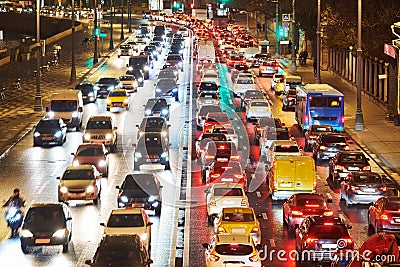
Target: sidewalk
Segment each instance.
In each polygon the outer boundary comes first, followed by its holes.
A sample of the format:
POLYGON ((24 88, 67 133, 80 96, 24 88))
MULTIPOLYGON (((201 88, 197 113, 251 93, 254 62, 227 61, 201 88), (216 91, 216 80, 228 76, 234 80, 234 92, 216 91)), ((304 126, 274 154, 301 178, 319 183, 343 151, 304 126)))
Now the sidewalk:
MULTIPOLYGON (((5 100, 0 100, 0 160, 4 154, 29 132, 39 119, 45 115, 45 107, 47 106, 50 94, 56 90, 74 88, 75 84, 70 82, 70 78, 72 57, 72 37, 71 35, 56 41, 62 48, 58 66, 51 66, 49 72, 44 72, 41 78, 41 89, 43 108, 43 112, 37 112, 33 111, 36 88, 36 79, 33 75, 33 71, 36 70, 36 59, 33 58, 28 61, 22 62, 11 62, 8 64, 0 67, 0 87, 6 87, 6 96, 5 100), (18 78, 21 78, 21 88, 16 90, 12 90, 11 86, 18 78)), ((86 37, 92 37, 92 28, 85 24, 83 30, 79 31, 75 33, 75 49, 76 83, 81 81, 107 60, 109 52, 109 33, 104 41, 104 54, 101 50, 101 40, 99 44, 101 57, 99 57, 99 63, 93 66, 94 42, 87 44, 82 44, 82 40, 86 37)), ((119 47, 120 25, 114 25, 114 51, 119 47)), ((47 62, 53 60, 52 50, 52 44, 46 45, 46 55, 42 62, 47 62)), ((103 27, 103 30, 109 32, 109 25, 103 27)), ((125 27, 125 38, 129 38, 129 34, 125 27)))

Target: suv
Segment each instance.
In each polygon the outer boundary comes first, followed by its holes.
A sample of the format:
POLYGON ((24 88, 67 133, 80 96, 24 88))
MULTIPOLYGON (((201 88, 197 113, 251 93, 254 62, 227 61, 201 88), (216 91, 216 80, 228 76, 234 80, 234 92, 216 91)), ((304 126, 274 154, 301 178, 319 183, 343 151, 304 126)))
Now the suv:
POLYGON ((144 117, 140 125, 137 124, 136 126, 138 129, 137 138, 139 139, 143 134, 151 132, 157 132, 162 133, 162 134, 165 138, 169 139, 169 129, 170 125, 169 125, 164 117, 151 116, 148 117, 144 117))
POLYGON ((145 106, 145 116, 161 116, 166 118, 166 120, 169 120, 170 114, 169 108, 170 106, 165 98, 149 98, 145 106))
POLYGON ((340 183, 341 180, 347 176, 349 172, 360 171, 371 171, 371 167, 369 163, 369 158, 366 157, 362 151, 341 151, 336 154, 329 162, 329 178, 332 178, 335 183, 340 183))
POLYGON ((38 123, 35 128, 33 136, 34 135, 33 146, 44 145, 56 144, 62 146, 66 139, 67 126, 61 118, 55 119, 57 118, 42 118, 38 123))
POLYGON ((313 125, 309 127, 309 128, 305 133, 305 147, 306 151, 307 151, 311 150, 314 143, 317 138, 320 134, 323 134, 334 133, 334 130, 332 126, 330 125, 313 125))
POLYGON ((90 266, 112 266, 116 265, 121 266, 149 267, 153 261, 149 258, 149 254, 144 243, 137 234, 132 235, 126 235, 114 236, 105 235, 102 239, 98 247, 92 260, 86 260, 85 263, 90 266))
POLYGON ((95 89, 95 86, 91 83, 83 83, 75 86, 75 90, 79 90, 83 93, 82 94, 83 103, 86 104, 90 102, 91 103, 95 103, 96 101, 97 93, 95 89))
POLYGON ((98 80, 95 85, 95 89, 97 90, 97 97, 100 98, 105 98, 108 96, 109 92, 120 87, 120 82, 118 78, 107 77, 103 77, 98 80))
POLYGON ((68 252, 68 247, 72 234, 72 216, 66 204, 60 203, 42 203, 38 204, 32 204, 27 211, 22 225, 20 234, 21 248, 24 254, 29 253, 29 246, 37 246, 60 245, 64 246, 62 252, 64 253, 68 252))
POLYGON ((110 152, 115 152, 117 148, 117 128, 114 124, 113 120, 110 116, 101 116, 91 116, 88 121, 85 128, 83 136, 83 143, 102 143, 106 146, 110 148, 110 152))
POLYGON ((325 159, 329 159, 335 156, 337 152, 342 151, 346 151, 350 150, 350 149, 347 143, 347 137, 341 134, 336 134, 332 133, 334 134, 322 134, 318 136, 313 145, 313 158, 316 160, 325 159))
POLYGON ((100 178, 102 177, 94 165, 81 165, 77 166, 71 166, 67 167, 62 176, 56 178, 60 180, 58 187, 58 202, 65 202, 69 200, 92 200, 94 204, 97 204, 100 196, 101 187, 101 183, 100 178))
POLYGON ((176 100, 174 101, 179 101, 179 92, 178 85, 180 85, 176 83, 175 79, 171 78, 161 78, 163 79, 158 79, 158 80, 155 85, 155 96, 156 98, 163 97, 172 97, 176 100))
POLYGON ((158 216, 161 214, 162 198, 162 186, 157 178, 154 174, 144 173, 137 173, 133 174, 128 174, 121 185, 115 188, 119 190, 117 199, 117 203, 118 207, 127 207, 125 206, 139 207, 143 208, 147 210, 155 210, 156 215, 158 216))
POLYGON ((120 58, 122 56, 132 56, 134 51, 133 52, 133 47, 129 44, 123 44, 122 46, 121 44, 118 50, 118 58, 120 58))
POLYGON ((134 170, 140 170, 140 166, 144 164, 148 164, 157 163, 164 165, 166 170, 170 170, 169 146, 168 139, 160 132, 158 133, 144 133, 138 140, 137 145, 135 145, 134 162, 134 170))
POLYGON ((151 66, 150 59, 148 55, 139 55, 141 56, 137 56, 131 57, 129 59, 129 63, 127 64, 128 70, 133 69, 140 69, 143 71, 145 80, 149 79, 150 75, 150 70, 151 66))
POLYGON ((182 58, 180 54, 169 54, 167 57, 166 62, 163 67, 163 69, 173 66, 178 66, 176 67, 182 71, 183 71, 183 62, 182 58))

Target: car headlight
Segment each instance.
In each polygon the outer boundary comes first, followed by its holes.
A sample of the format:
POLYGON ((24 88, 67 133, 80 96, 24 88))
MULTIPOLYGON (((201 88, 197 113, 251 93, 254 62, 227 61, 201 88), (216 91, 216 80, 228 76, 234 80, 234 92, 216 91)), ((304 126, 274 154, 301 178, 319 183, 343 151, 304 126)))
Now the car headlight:
POLYGON ((118 54, 121 54, 121 50, 119 48, 118 50, 118 54))
POLYGON ((34 137, 39 137, 41 134, 39 132, 35 132, 34 135, 34 137))
POLYGON ((106 134, 105 138, 108 139, 112 139, 113 137, 114 136, 110 133, 108 134, 106 134))
POLYGON ((161 154, 161 157, 166 158, 168 157, 168 153, 164 152, 161 154))
POLYGON ((89 97, 94 96, 94 93, 93 92, 89 92, 88 95, 89 97))
POLYGON ((175 88, 171 91, 174 92, 178 92, 178 88, 175 88))
POLYGON ((135 157, 137 158, 141 158, 142 156, 143 155, 139 152, 135 152, 135 157))
POLYGON ((50 118, 54 118, 55 117, 55 113, 53 111, 49 111, 47 114, 48 117, 50 118))
POLYGON ((87 133, 85 134, 84 135, 84 140, 90 140, 91 136, 91 135, 87 133))
POLYGON ((146 70, 146 71, 150 70, 150 67, 148 66, 144 66, 144 70, 146 70))
POLYGON ((78 160, 74 160, 72 165, 75 166, 79 166, 80 165, 78 160))
POLYGON ((115 86, 114 85, 110 85, 110 87, 109 85, 107 90, 110 91, 115 89, 115 86))
POLYGON ((68 192, 68 188, 65 186, 61 186, 60 188, 60 192, 64 194, 68 192))
POLYGON ((86 193, 90 193, 94 192, 95 187, 92 185, 88 186, 86 189, 86 193))
POLYGON ((109 99, 107 99, 106 103, 107 105, 111 105, 112 101, 109 99))
POLYGON ((66 232, 66 229, 59 229, 61 230, 57 230, 52 236, 53 237, 61 238, 65 236, 66 232))
POLYGON ((136 79, 139 81, 137 82, 142 82, 144 80, 141 78, 136 79))
POLYGON ((169 112, 169 110, 167 109, 163 109, 161 112, 162 115, 167 115, 169 112))
POLYGON ((162 35, 162 38, 165 39, 166 37, 166 35, 162 35))
POLYGON ((54 137, 60 138, 62 136, 62 132, 61 131, 57 131, 54 135, 54 137))
POLYGON ((154 208, 158 207, 159 203, 160 202, 156 201, 152 203, 152 205, 154 208))
POLYGON ((130 65, 128 68, 129 71, 132 71, 133 69, 132 65, 131 67, 130 65))
POLYGON ((146 109, 148 110, 145 110, 145 115, 151 115, 151 113, 152 113, 150 109, 146 109))
POLYGON ((144 233, 140 235, 140 239, 143 241, 146 241, 148 237, 147 233, 144 233))
POLYGON ((156 198, 155 197, 151 195, 150 197, 149 195, 148 202, 152 202, 156 200, 156 198))
POLYGON ((127 196, 121 196, 120 200, 125 203, 127 203, 129 200, 127 196))
POLYGON ((159 88, 157 88, 154 90, 158 93, 162 92, 163 91, 159 88))
POLYGON ((124 102, 124 104, 128 104, 129 100, 128 102, 128 99, 125 99, 124 102))
POLYGON ((21 231, 21 237, 28 238, 34 237, 33 236, 33 234, 28 230, 25 229, 21 231))

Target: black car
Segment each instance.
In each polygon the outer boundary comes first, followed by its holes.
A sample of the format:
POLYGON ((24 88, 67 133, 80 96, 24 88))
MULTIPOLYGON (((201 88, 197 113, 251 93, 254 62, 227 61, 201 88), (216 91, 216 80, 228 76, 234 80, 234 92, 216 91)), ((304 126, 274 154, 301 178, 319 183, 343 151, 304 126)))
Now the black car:
POLYGON ((154 28, 154 35, 157 36, 163 37, 163 35, 165 40, 165 38, 166 30, 165 25, 156 25, 154 28))
POLYGON ((282 110, 285 111, 289 108, 290 108, 294 109, 296 102, 296 98, 297 94, 296 89, 289 89, 284 92, 282 103, 283 102, 282 110))
POLYGON ((313 158, 316 160, 325 159, 329 159, 335 156, 337 152, 342 151, 346 151, 350 150, 350 149, 347 143, 347 137, 341 134, 331 133, 333 134, 322 134, 318 136, 313 145, 313 158))
POLYGON ((166 62, 163 67, 163 69, 173 66, 178 66, 176 67, 182 71, 183 71, 183 60, 180 54, 169 54, 167 57, 166 62))
POLYGON ((135 147, 134 160, 134 170, 140 170, 140 166, 144 164, 150 164, 157 163, 165 166, 165 169, 168 170, 170 169, 169 145, 168 140, 162 133, 144 133, 139 139, 135 147))
POLYGON ((176 83, 175 79, 171 78, 161 78, 163 79, 158 79, 157 83, 155 85, 155 96, 156 98, 168 96, 176 98, 175 99, 175 101, 179 101, 178 86, 179 84, 176 83))
POLYGON ((161 215, 162 199, 162 187, 158 179, 154 174, 146 173, 136 173, 134 174, 128 174, 121 185, 115 187, 119 190, 117 199, 117 203, 118 207, 124 207, 128 206, 137 207, 141 207, 148 210, 154 210, 157 216, 161 215))
POLYGON ((254 56, 252 60, 251 66, 252 68, 255 67, 259 67, 261 63, 269 59, 272 56, 269 54, 262 54, 261 53, 254 55, 254 56))
POLYGON ((166 119, 164 117, 154 116, 150 116, 148 117, 144 117, 140 125, 136 125, 137 129, 138 128, 137 136, 138 140, 142 135, 146 133, 153 132, 161 133, 165 138, 169 139, 169 129, 170 125, 168 124, 166 119))
POLYGON ((343 178, 347 177, 349 172, 360 171, 370 171, 371 167, 369 163, 369 158, 366 157, 362 151, 339 151, 329 162, 329 177, 332 178, 335 183, 339 183, 343 178))
POLYGON ((128 75, 132 75, 135 76, 136 80, 137 80, 138 84, 139 87, 143 87, 144 85, 144 74, 142 70, 140 69, 135 69, 131 68, 133 69, 127 69, 129 70, 125 73, 128 75))
POLYGON ((63 253, 67 253, 72 234, 72 216, 66 204, 62 203, 41 203, 39 204, 32 204, 29 208, 23 221, 20 234, 21 248, 24 254, 29 253, 29 246, 38 246, 61 245, 63 246, 63 253))
POLYGON ((83 102, 84 104, 97 102, 96 101, 96 90, 94 84, 90 83, 84 83, 76 85, 75 90, 79 90, 82 92, 82 96, 83 102))
POLYGON ((324 125, 320 124, 322 125, 311 125, 309 128, 305 133, 305 150, 307 151, 311 150, 314 143, 320 134, 325 134, 334 133, 334 130, 332 126, 330 125, 324 125))
POLYGON ((97 97, 102 98, 107 98, 109 92, 120 87, 120 82, 118 78, 104 77, 102 78, 100 78, 96 83, 95 87, 97 90, 97 97))
POLYGON ((141 55, 137 56, 134 56, 129 58, 129 63, 127 64, 128 70, 137 69, 139 69, 143 71, 144 75, 144 79, 149 79, 150 75, 151 64, 150 59, 148 55, 141 55))
POLYGON ((149 267, 153 261, 149 258, 149 254, 144 243, 137 234, 132 235, 107 235, 102 238, 98 247, 92 260, 86 260, 85 264, 95 267, 112 266, 118 266, 122 267, 126 266, 145 267, 149 267))
POLYGON ((154 35, 153 42, 159 42, 163 48, 164 47, 165 47, 166 34, 165 36, 164 34, 165 38, 162 36, 155 36, 154 35))
POLYGON ((218 94, 219 94, 219 86, 214 82, 201 82, 199 85, 197 92, 198 95, 203 92, 207 93, 218 94))
POLYGON ((33 141, 33 146, 53 145, 54 144, 59 145, 63 145, 66 140, 67 125, 63 121, 62 119, 50 118, 44 118, 39 121, 35 128, 33 136, 34 140, 33 141))
POLYGON ((165 117, 168 121, 170 115, 169 106, 170 106, 164 98, 150 98, 147 102, 145 106, 145 115, 148 116, 160 116, 165 117))
POLYGON ((177 83, 179 79, 179 70, 175 67, 170 67, 165 69, 164 69, 160 71, 157 77, 158 79, 167 78, 174 78, 177 83))
POLYGON ((146 51, 151 53, 155 61, 156 60, 157 62, 158 58, 158 52, 156 46, 152 45, 149 45, 145 46, 145 47, 143 51, 145 51, 146 53, 146 51))
POLYGON ((181 46, 182 45, 176 44, 172 44, 170 48, 169 54, 180 54, 182 57, 183 60, 183 50, 181 46))
POLYGON ((257 89, 248 89, 250 90, 246 90, 241 96, 241 106, 242 110, 245 110, 247 104, 248 105, 252 99, 264 99, 264 94, 261 90, 257 89))
POLYGON ((257 146, 259 143, 259 139, 261 136, 263 132, 264 128, 268 127, 269 128, 277 129, 281 129, 285 131, 288 131, 287 127, 286 129, 284 122, 283 124, 279 118, 272 118, 265 117, 261 118, 258 118, 256 122, 253 123, 254 125, 255 142, 257 146))
POLYGON ((200 158, 201 155, 204 150, 205 146, 210 142, 221 141, 227 141, 227 138, 225 134, 215 133, 203 133, 195 140, 196 154, 197 158, 200 158))
POLYGON ((152 45, 155 46, 159 54, 163 53, 162 52, 162 47, 163 47, 160 41, 153 41, 148 45, 152 45))

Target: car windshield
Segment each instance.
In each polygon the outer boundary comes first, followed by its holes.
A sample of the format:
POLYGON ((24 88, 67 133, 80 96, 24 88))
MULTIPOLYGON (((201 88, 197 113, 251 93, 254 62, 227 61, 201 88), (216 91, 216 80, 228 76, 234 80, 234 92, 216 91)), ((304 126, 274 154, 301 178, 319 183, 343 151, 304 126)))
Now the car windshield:
POLYGON ((111 91, 109 94, 110 97, 123 97, 127 96, 125 91, 111 91))
POLYGON ((229 120, 230 119, 226 116, 212 116, 208 117, 207 121, 210 122, 228 122, 229 120))
POLYGON ((268 131, 267 138, 267 139, 272 140, 289 140, 290 138, 288 131, 281 131, 275 130, 277 131, 272 130, 270 131, 268 131))
POLYGON ((217 99, 218 97, 218 95, 214 93, 202 92, 201 94, 200 92, 199 98, 210 98, 217 99))
POLYGON ((294 152, 299 152, 299 150, 298 146, 292 145, 277 145, 279 146, 275 146, 275 152, 289 152, 287 153, 294 152))
POLYGON ((174 80, 170 79, 162 79, 158 81, 157 86, 158 87, 171 87, 176 86, 176 82, 175 84, 174 80))
POLYGON ((130 248, 122 246, 116 247, 106 247, 97 252, 95 258, 95 266, 112 266, 111 263, 117 263, 121 266, 128 266, 124 264, 130 264, 129 266, 144 266, 144 260, 138 250, 134 248, 130 248))
POLYGON ((181 57, 178 55, 168 55, 167 60, 168 61, 181 61, 181 57))
POLYGON ((314 197, 312 197, 308 195, 307 196, 301 197, 297 196, 296 199, 296 204, 297 206, 301 206, 307 208, 324 208, 326 207, 326 203, 323 197, 318 197, 320 198, 314 197))
POLYGON ((161 136, 157 135, 152 135, 148 136, 148 135, 144 137, 145 146, 148 147, 154 147, 154 146, 158 147, 162 144, 161 141, 161 136))
POLYGON ((123 188, 126 189, 140 189, 140 191, 146 190, 150 193, 154 191, 156 191, 157 186, 155 180, 152 178, 144 177, 138 176, 140 177, 133 177, 132 175, 128 175, 125 179, 123 184, 123 188))
POLYGON ((261 101, 259 102, 252 102, 251 105, 253 107, 269 107, 269 106, 268 102, 261 101))
POLYGON ((83 91, 82 92, 82 93, 87 94, 88 94, 88 93, 93 91, 93 85, 91 84, 79 84, 81 85, 77 85, 75 88, 75 89, 83 91))
POLYGON ((310 107, 339 107, 341 106, 342 98, 343 97, 328 97, 324 96, 320 97, 316 96, 312 96, 310 102, 310 107))
POLYGON ((251 245, 237 244, 220 244, 222 245, 217 245, 215 249, 216 252, 221 255, 229 255, 242 256, 251 254, 253 251, 253 249, 251 245))
POLYGON ((214 83, 201 83, 199 89, 202 90, 211 90, 216 91, 218 90, 218 86, 214 83))
POLYGON ((59 129, 60 127, 58 120, 43 120, 39 121, 38 126, 37 124, 37 129, 59 129))
POLYGON ((107 223, 107 227, 143 227, 144 223, 142 214, 112 214, 109 219, 107 223))
POLYGON ((214 188, 214 192, 213 195, 216 196, 243 196, 243 192, 241 188, 214 188))
POLYGON ((400 201, 389 201, 384 204, 384 208, 385 210, 396 211, 400 211, 400 201))
POLYGON ((211 130, 212 133, 216 133, 227 134, 231 135, 235 133, 234 132, 233 128, 229 127, 213 127, 211 130))
POLYGON ((86 170, 66 170, 63 175, 62 179, 65 180, 93 180, 94 178, 94 174, 92 170, 84 169, 86 170))
POLYGON ((100 84, 112 84, 116 83, 116 82, 114 78, 103 78, 99 79, 97 83, 100 84))
POLYGON ((296 90, 294 89, 290 89, 287 91, 287 95, 294 96, 296 95, 296 90))
POLYGON ((51 103, 51 110, 55 112, 63 112, 72 111, 76 111, 77 109, 78 102, 75 100, 52 100, 51 103))
POLYGON ((366 159, 364 155, 362 154, 342 154, 340 157, 340 161, 344 163, 366 163, 366 159))
POLYGON ((144 121, 146 130, 147 129, 157 129, 161 128, 164 124, 164 120, 161 118, 150 118, 152 119, 147 119, 144 121))
POLYGON ((309 232, 314 236, 318 238, 325 239, 337 239, 344 238, 348 237, 348 233, 346 228, 345 225, 338 225, 332 224, 334 225, 311 225, 309 232))
POLYGON ((122 76, 120 77, 120 81, 128 81, 135 80, 135 76, 131 75, 126 75, 128 76, 122 76))
POLYGON ((210 105, 208 106, 202 106, 202 108, 200 110, 199 115, 204 116, 205 116, 209 113, 214 112, 221 112, 221 108, 218 106, 214 106, 210 105))
POLYGON ((60 207, 53 206, 47 206, 45 207, 34 207, 30 208, 26 216, 25 221, 26 224, 29 225, 35 224, 36 225, 47 225, 51 222, 60 224, 61 225, 65 224, 64 217, 60 207))
POLYGON ((355 174, 353 177, 354 182, 357 183, 366 183, 371 184, 373 183, 378 184, 382 183, 382 181, 381 177, 377 174, 376 174, 370 173, 372 174, 355 174))
POLYGON ((346 143, 346 138, 343 136, 332 135, 326 134, 328 135, 324 135, 320 138, 322 138, 322 142, 325 143, 346 143))
POLYGON ((253 90, 255 91, 246 91, 244 97, 260 98, 263 98, 263 96, 262 92, 258 90, 253 90))
POLYGON ((223 221, 236 222, 254 222, 255 220, 253 213, 234 212, 230 213, 223 213, 222 219, 223 221))
POLYGON ((84 148, 79 148, 76 154, 76 156, 91 156, 89 157, 98 156, 102 156, 103 154, 102 149, 93 147, 82 147, 84 148))
POLYGON ((202 142, 205 141, 226 141, 226 136, 221 134, 203 134, 200 139, 202 142))
POLYGON ((208 78, 217 79, 218 77, 218 75, 213 73, 207 73, 203 75, 203 78, 208 78))
POLYGON ((86 129, 110 129, 112 128, 111 123, 110 121, 95 121, 89 120, 87 124, 86 129))

